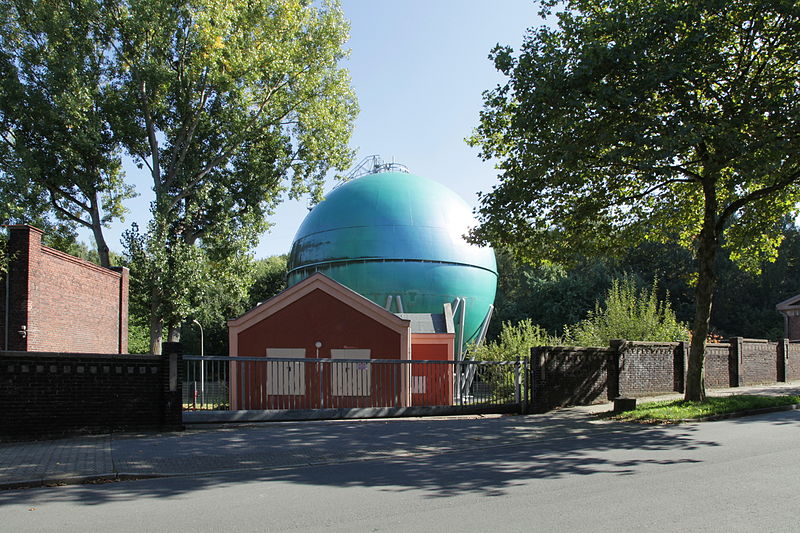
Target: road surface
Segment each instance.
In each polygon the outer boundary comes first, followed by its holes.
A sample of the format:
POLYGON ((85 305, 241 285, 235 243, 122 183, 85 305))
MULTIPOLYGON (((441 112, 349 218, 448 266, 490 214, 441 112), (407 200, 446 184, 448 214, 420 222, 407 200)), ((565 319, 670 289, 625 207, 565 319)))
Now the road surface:
MULTIPOLYGON (((211 476, 181 477, 4 491, 0 492, 0 531, 132 531, 460 531, 662 531, 800 531, 800 411, 791 411, 715 422, 669 426, 654 426, 584 421, 542 438, 504 443, 494 439, 465 443, 463 451, 417 449, 413 455, 349 461, 335 464, 266 469, 211 476)), ((534 424, 536 417, 519 417, 519 424, 534 424)))

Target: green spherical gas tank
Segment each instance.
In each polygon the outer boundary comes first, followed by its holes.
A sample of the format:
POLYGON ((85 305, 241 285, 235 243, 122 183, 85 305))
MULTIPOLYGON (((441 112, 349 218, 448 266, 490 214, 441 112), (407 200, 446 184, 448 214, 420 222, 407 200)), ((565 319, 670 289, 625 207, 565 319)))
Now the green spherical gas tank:
POLYGON ((289 257, 289 286, 293 285, 319 271, 385 308, 390 295, 393 299, 392 311, 398 311, 397 298, 399 294, 405 313, 442 313, 443 305, 461 297, 466 303, 464 326, 464 345, 476 339, 494 301, 498 276, 494 253, 491 248, 471 245, 463 237, 475 222, 469 207, 457 194, 439 183, 410 173, 389 171, 369 174, 347 182, 335 189, 309 213, 296 234, 289 257))

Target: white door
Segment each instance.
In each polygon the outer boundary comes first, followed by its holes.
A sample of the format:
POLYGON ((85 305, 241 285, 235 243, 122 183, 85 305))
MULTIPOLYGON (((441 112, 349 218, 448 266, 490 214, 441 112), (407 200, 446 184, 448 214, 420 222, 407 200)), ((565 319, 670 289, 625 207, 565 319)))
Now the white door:
MULTIPOLYGON (((332 364, 331 375, 331 390, 333 396, 369 396, 371 392, 370 371, 370 364, 366 362, 337 362, 332 364)), ((372 352, 368 349, 331 349, 331 359, 347 360, 370 359, 372 352)))
MULTIPOLYGON (((305 363, 299 362, 277 361, 267 361, 267 395, 305 395, 305 363)), ((305 348, 266 348, 266 354, 267 358, 305 358, 305 348)))

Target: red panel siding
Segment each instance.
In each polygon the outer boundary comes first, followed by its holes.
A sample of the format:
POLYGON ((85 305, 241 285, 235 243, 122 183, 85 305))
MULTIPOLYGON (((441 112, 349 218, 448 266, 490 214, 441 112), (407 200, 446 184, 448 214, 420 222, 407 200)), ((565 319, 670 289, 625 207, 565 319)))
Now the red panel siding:
MULTIPOLYGON (((449 365, 431 364, 412 365, 412 405, 419 406, 442 405, 451 405, 453 398, 453 367, 449 365)), ((450 334, 445 336, 417 334, 412 336, 412 360, 419 361, 453 361, 453 351, 454 335, 450 334)))
MULTIPOLYGON (((266 348, 303 348, 308 358, 331 358, 331 349, 370 349, 372 359, 401 359, 401 335, 321 290, 316 289, 238 334, 238 356, 266 357, 266 348), (316 341, 323 343, 317 351, 316 341)), ((305 395, 266 395, 266 370, 264 366, 245 363, 236 363, 240 383, 244 388, 239 387, 238 409, 272 409, 330 407, 336 408, 369 406, 382 399, 386 402, 397 400, 384 396, 400 393, 400 372, 385 365, 374 365, 370 382, 371 396, 333 396, 331 389, 331 365, 323 366, 322 383, 317 379, 316 364, 305 364, 305 395)))

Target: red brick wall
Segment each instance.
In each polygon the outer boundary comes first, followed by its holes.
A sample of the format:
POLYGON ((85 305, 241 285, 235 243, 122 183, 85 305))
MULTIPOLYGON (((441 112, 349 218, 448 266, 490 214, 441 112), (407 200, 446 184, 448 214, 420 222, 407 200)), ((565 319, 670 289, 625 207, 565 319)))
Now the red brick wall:
POLYGON ((13 226, 10 233, 9 249, 12 259, 9 269, 9 333, 6 349, 28 351, 86 353, 127 353, 128 270, 123 268, 107 269, 41 245, 41 230, 27 226, 13 226), (24 327, 26 334, 19 334, 24 327))
POLYGON ((778 380, 776 359, 778 347, 776 343, 769 342, 765 340, 759 340, 743 339, 742 344, 742 350, 739 363, 740 384, 746 385, 753 384, 770 383, 778 380))
POLYGON ((619 364, 619 395, 635 397, 644 393, 649 394, 674 392, 675 386, 674 372, 676 352, 681 346, 677 343, 625 343, 621 350, 619 364))

